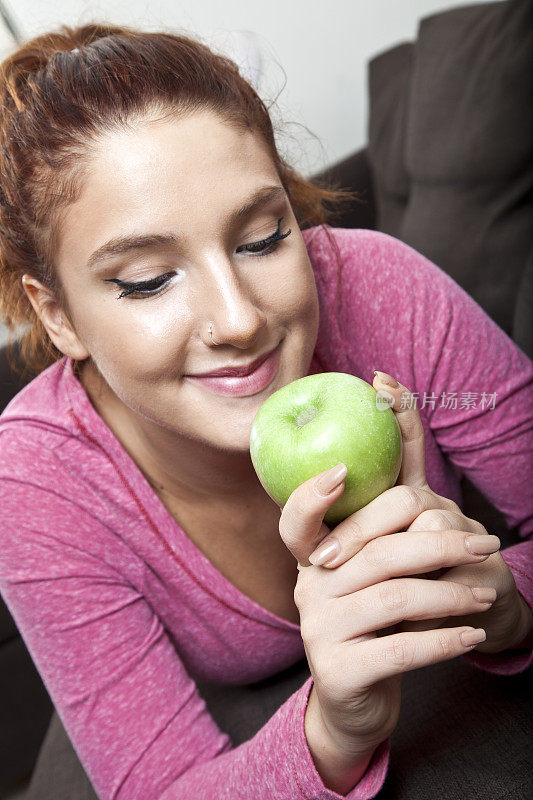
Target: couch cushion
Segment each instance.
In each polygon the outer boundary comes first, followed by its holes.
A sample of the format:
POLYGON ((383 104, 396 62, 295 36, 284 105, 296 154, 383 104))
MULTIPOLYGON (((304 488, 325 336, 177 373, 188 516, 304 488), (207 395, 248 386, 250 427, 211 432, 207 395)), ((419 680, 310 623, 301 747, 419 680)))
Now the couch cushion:
POLYGON ((515 301, 526 259, 532 244, 533 140, 533 72, 530 65, 533 46, 533 4, 528 0, 507 0, 452 9, 423 19, 411 53, 404 44, 372 60, 369 69, 370 110, 369 129, 369 152, 378 202, 378 229, 396 236, 425 254, 461 284, 508 334, 512 334, 515 301))
POLYGON ((15 637, 19 636, 19 632, 13 619, 1 595, 0 596, 0 645, 10 640, 15 637))
POLYGON ((18 636, 0 645, 0 797, 5 797, 9 786, 28 777, 32 771, 50 720, 53 708, 50 698, 21 638, 18 636))
POLYGON ((404 158, 406 129, 407 97, 411 72, 413 45, 409 43, 403 43, 373 60, 369 72, 369 96, 371 100, 371 112, 369 122, 369 137, 368 148, 369 158, 372 168, 374 188, 378 215, 377 222, 378 229, 396 236, 400 230, 409 197, 410 179, 406 169, 404 158))
POLYGON ((409 173, 417 181, 472 182, 495 182, 512 178, 519 171, 529 166, 532 152, 531 132, 533 123, 532 86, 533 5, 530 0, 506 0, 458 8, 423 19, 419 27, 414 65, 410 87, 408 125, 405 156, 409 173))

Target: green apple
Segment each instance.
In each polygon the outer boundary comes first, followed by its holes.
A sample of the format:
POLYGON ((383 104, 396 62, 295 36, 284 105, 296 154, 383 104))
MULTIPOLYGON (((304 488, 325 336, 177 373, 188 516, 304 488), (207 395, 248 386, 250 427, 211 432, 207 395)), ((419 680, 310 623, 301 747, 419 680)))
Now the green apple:
POLYGON ((329 526, 334 526, 394 485, 400 471, 402 456, 402 438, 398 422, 386 399, 365 381, 347 373, 330 372, 311 375, 295 380, 275 392, 262 404, 253 420, 250 436, 250 452, 252 463, 262 485, 268 494, 282 508, 295 488, 314 476, 343 461, 348 470, 343 493, 325 514, 324 520, 329 526))

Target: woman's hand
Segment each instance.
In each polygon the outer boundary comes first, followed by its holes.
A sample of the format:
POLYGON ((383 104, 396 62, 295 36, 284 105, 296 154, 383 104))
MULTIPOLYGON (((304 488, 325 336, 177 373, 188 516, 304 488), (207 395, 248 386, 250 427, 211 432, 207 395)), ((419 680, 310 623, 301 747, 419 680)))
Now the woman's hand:
MULTIPOLYGON (((468 586, 407 577, 421 570, 432 570, 477 561, 479 557, 468 552, 457 537, 448 548, 437 548, 426 538, 424 547, 402 549, 400 540, 395 540, 398 550, 391 549, 392 536, 378 536, 337 569, 329 570, 301 563, 312 539, 320 532, 328 532, 322 518, 344 489, 344 481, 329 493, 323 493, 321 480, 326 474, 308 480, 293 491, 283 509, 280 521, 280 533, 284 542, 299 561, 294 598, 300 613, 301 634, 310 670, 314 681, 305 717, 305 733, 317 769, 330 788, 344 794, 359 780, 375 748, 391 734, 398 721, 401 699, 401 679, 405 672, 454 658, 471 650, 485 635, 462 626, 417 632, 404 632, 378 636, 378 632, 404 621, 471 613, 488 608, 488 603, 478 601, 468 586)), ((413 541, 412 533, 395 534, 413 541)))
MULTIPOLYGON (((401 557, 415 565, 418 556, 432 548, 438 550, 442 563, 440 570, 432 576, 435 580, 485 589, 485 598, 494 600, 490 608, 465 615, 417 621, 404 621, 394 626, 395 632, 420 631, 460 624, 485 628, 487 640, 476 647, 480 652, 495 653, 509 649, 521 643, 533 628, 533 613, 518 591, 512 574, 498 550, 500 543, 497 537, 489 535, 482 524, 463 515, 456 503, 433 492, 427 483, 425 469, 424 434, 421 419, 410 392, 402 385, 394 386, 382 383, 376 375, 373 385, 382 395, 384 391, 390 395, 392 408, 400 426, 403 442, 403 460, 397 484, 335 527, 335 537, 328 536, 323 545, 334 539, 338 541, 337 554, 323 565, 334 569, 351 559, 377 537, 386 536, 390 560, 401 557), (460 546, 478 556, 471 563, 458 565, 449 569, 443 568, 447 558, 460 546)), ((320 548, 308 557, 315 563, 320 548)))
MULTIPOLYGON (((476 597, 469 585, 459 582, 427 580, 416 574, 480 564, 488 555, 476 555, 466 544, 466 540, 483 538, 457 530, 408 532, 403 529, 425 511, 459 511, 457 504, 432 492, 425 481, 424 451, 413 447, 415 429, 411 417, 403 417, 404 454, 401 477, 412 484, 397 485, 337 526, 332 533, 341 543, 340 567, 328 570, 310 563, 307 557, 329 531, 322 518, 344 490, 343 480, 329 492, 324 489, 324 479, 331 478, 330 472, 313 477, 294 490, 283 508, 279 525, 281 537, 298 562, 299 573, 293 597, 300 612, 302 640, 314 681, 305 718, 305 731, 313 757, 325 767, 319 771, 338 781, 342 770, 343 792, 358 779, 373 750, 393 732, 399 718, 402 673, 463 655, 485 638, 485 634, 460 625, 421 631, 389 632, 402 622, 484 615, 497 594, 488 586, 488 597, 476 597)), ((498 537, 489 537, 493 551, 500 547, 498 537)))

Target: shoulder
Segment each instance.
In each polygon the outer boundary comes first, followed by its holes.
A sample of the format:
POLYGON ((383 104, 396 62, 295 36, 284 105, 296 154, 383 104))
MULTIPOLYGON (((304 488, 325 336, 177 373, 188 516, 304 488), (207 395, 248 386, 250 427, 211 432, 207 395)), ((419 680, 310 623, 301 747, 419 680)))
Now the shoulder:
POLYGON ((88 498, 88 507, 96 508, 94 488, 101 483, 99 476, 107 471, 103 452, 81 434, 72 411, 79 408, 79 398, 73 385, 75 378, 67 358, 62 358, 36 376, 11 400, 0 416, 0 490, 3 494, 31 493, 42 500, 46 495, 82 503, 88 498))
POLYGON ((421 368, 421 361, 427 358, 429 371, 439 358, 445 341, 452 347, 453 322, 460 319, 463 332, 465 326, 480 325, 481 310, 472 298, 442 269, 412 247, 391 235, 375 230, 335 228, 326 225, 308 229, 302 233, 316 280, 322 311, 322 325, 338 351, 344 353, 343 367, 345 371, 356 370, 366 381, 377 363, 383 369, 403 377, 405 385, 417 386, 412 371, 414 362, 421 368))
POLYGON ((61 368, 59 361, 39 374, 29 382, 13 397, 0 415, 0 481, 16 479, 21 482, 30 476, 44 482, 52 474, 50 468, 54 459, 53 450, 63 442, 66 432, 57 395, 58 376, 61 368))
POLYGON ((39 570, 44 560, 50 565, 50 550, 57 560, 58 576, 77 569, 82 561, 123 577, 140 586, 144 565, 124 534, 142 527, 143 520, 106 453, 75 431, 62 424, 62 418, 39 417, 37 409, 31 406, 22 413, 22 405, 13 404, 13 413, 0 428, 0 581, 12 568, 18 574, 31 574, 32 568, 39 570))
POLYGON ((393 236, 376 230, 343 228, 336 228, 325 224, 302 230, 302 236, 312 263, 333 263, 337 257, 352 270, 364 269, 379 276, 385 271, 388 277, 401 276, 402 270, 409 269, 413 277, 432 277, 437 273, 445 279, 453 283, 452 279, 441 269, 415 249, 393 236))
POLYGON ((320 295, 335 303, 338 294, 348 303, 352 319, 354 314, 369 316, 373 307, 379 314, 383 323, 384 317, 395 318, 401 313, 408 316, 410 311, 418 316, 424 307, 429 310, 438 306, 447 318, 456 303, 471 305, 475 303, 457 283, 438 266, 418 251, 391 235, 375 230, 338 228, 322 225, 310 228, 302 232, 320 295))
MULTIPOLYGON (((20 443, 21 452, 34 450, 37 458, 48 458, 51 452, 61 453, 60 458, 65 462, 71 461, 81 469, 83 452, 99 450, 96 440, 104 438, 109 431, 93 408, 85 391, 75 374, 72 359, 63 357, 40 373, 13 397, 0 415, 0 438, 4 443, 13 442, 20 443), (85 428, 91 432, 91 436, 85 435, 85 428)), ((4 460, 0 451, 0 462, 4 460)))
POLYGON ((40 428, 42 432, 47 424, 52 428, 58 429, 62 427, 68 428, 68 417, 67 410, 70 405, 67 388, 69 380, 68 359, 64 357, 47 368, 26 384, 10 401, 0 415, 0 434, 7 430, 29 431, 33 429, 34 433, 40 428))

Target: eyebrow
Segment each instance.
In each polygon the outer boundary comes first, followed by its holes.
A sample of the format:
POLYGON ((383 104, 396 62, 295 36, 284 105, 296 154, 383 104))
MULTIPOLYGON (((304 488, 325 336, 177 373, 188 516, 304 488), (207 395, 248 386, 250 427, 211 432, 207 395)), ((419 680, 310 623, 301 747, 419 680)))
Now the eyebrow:
MULTIPOLYGON (((89 257, 87 263, 88 270, 94 268, 98 263, 128 252, 143 249, 153 249, 168 246, 178 246, 181 242, 181 237, 173 233, 160 233, 156 234, 134 234, 119 236, 111 239, 94 251, 89 257)), ((278 185, 265 186, 255 191, 245 203, 233 211, 230 216, 230 220, 242 220, 249 216, 252 212, 272 201, 287 196, 284 188, 278 185)))

